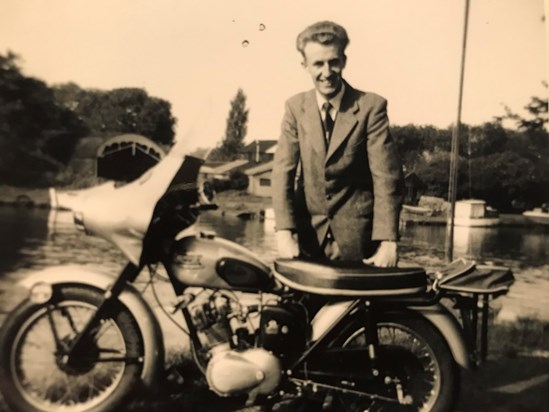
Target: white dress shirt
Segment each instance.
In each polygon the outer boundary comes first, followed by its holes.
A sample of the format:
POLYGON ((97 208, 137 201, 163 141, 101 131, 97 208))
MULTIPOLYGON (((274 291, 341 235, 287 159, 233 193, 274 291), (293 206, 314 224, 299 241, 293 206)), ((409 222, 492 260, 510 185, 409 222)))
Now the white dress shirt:
POLYGON ((330 115, 335 124, 337 114, 339 111, 341 103, 345 90, 345 84, 342 82, 340 91, 333 98, 328 100, 317 91, 316 92, 316 98, 321 117, 324 122, 325 118, 325 113, 323 109, 323 104, 328 101, 332 107, 330 110, 330 115))

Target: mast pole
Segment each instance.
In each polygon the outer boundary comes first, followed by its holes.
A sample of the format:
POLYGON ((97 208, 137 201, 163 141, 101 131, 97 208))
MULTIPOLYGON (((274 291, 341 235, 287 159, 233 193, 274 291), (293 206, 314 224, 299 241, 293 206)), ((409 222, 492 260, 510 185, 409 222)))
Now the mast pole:
POLYGON ((450 173, 448 191, 448 200, 450 204, 450 210, 448 216, 446 231, 446 246, 445 257, 448 262, 453 261, 454 227, 455 209, 458 175, 458 159, 461 118, 464 78, 467 39, 469 10, 470 0, 465 0, 465 11, 463 37, 461 63, 459 89, 457 119, 452 136, 451 150, 450 173))

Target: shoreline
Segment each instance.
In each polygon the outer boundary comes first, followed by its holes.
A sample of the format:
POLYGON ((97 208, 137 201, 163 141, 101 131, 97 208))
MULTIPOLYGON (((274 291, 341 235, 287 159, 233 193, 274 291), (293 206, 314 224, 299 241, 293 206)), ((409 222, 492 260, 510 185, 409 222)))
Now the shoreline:
MULTIPOLYGON (((217 194, 214 202, 220 207, 215 213, 234 215, 244 219, 263 218, 266 209, 272 209, 272 199, 268 197, 261 197, 249 194, 245 191, 229 190, 217 194)), ((34 209, 50 209, 50 202, 48 188, 25 188, 6 186, 0 186, 0 207, 12 207, 34 209)), ((400 218, 401 224, 436 225, 446 225, 447 217, 442 215, 429 216, 411 213, 403 209, 400 218)), ((499 215, 500 219, 499 224, 485 228, 506 227, 544 227, 545 225, 537 223, 520 214, 503 213, 499 215)))

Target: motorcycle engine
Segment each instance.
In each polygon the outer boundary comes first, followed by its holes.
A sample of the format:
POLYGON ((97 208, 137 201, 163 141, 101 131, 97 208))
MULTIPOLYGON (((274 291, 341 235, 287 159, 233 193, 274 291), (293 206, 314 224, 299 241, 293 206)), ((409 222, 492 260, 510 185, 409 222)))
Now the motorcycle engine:
POLYGON ((208 298, 193 302, 189 309, 193 323, 198 331, 203 347, 207 349, 209 358, 206 368, 206 379, 211 389, 222 396, 248 393, 252 396, 271 393, 279 384, 282 374, 284 359, 293 353, 300 353, 305 345, 307 325, 303 311, 293 302, 277 302, 277 304, 258 304, 244 305, 233 297, 220 293, 213 293, 208 298))

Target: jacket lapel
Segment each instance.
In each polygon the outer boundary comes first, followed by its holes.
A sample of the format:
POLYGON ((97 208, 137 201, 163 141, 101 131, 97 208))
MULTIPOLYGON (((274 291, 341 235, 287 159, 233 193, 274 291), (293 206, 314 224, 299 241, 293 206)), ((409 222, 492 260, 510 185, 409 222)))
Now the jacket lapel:
POLYGON ((326 144, 322 127, 322 122, 318 108, 314 89, 307 93, 303 102, 304 122, 303 124, 306 131, 307 137, 310 141, 314 149, 325 159, 326 153, 326 144))
POLYGON ((355 94, 355 92, 347 83, 345 93, 341 102, 341 106, 336 118, 326 157, 327 162, 349 135, 358 122, 358 118, 354 115, 358 112, 359 108, 355 94))

